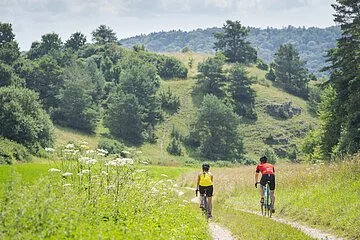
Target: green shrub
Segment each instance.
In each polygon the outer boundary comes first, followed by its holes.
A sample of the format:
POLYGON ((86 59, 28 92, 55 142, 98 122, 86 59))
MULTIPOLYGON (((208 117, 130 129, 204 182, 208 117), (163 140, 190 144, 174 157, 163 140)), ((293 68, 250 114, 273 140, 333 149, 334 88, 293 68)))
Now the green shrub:
POLYGON ((1 121, 0 135, 6 138, 17 142, 27 147, 32 152, 37 152, 39 149, 51 146, 53 143, 53 125, 48 115, 40 104, 38 95, 34 91, 27 89, 10 86, 0 88, 0 123, 1 121))
POLYGON ((167 148, 167 151, 172 155, 180 156, 182 155, 181 144, 179 140, 175 138, 172 138, 170 143, 167 148))
POLYGON ((31 160, 31 156, 27 149, 22 145, 12 141, 4 138, 0 138, 0 164, 11 164, 15 162, 13 161, 29 161, 31 160))
POLYGON ((98 148, 106 150, 110 154, 120 154, 121 151, 124 150, 124 145, 118 141, 113 139, 106 138, 102 138, 99 143, 98 146, 98 148))

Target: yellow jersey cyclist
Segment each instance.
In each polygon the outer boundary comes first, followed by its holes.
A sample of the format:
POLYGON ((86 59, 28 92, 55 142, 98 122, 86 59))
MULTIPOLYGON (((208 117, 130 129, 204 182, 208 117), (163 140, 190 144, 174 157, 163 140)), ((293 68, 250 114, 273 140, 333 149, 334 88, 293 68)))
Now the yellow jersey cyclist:
POLYGON ((200 193, 200 208, 204 208, 204 204, 203 201, 205 192, 208 199, 209 212, 209 216, 211 219, 212 215, 212 206, 213 186, 213 176, 209 170, 210 169, 210 165, 206 163, 205 162, 202 166, 202 170, 203 171, 198 174, 197 183, 197 189, 200 193))

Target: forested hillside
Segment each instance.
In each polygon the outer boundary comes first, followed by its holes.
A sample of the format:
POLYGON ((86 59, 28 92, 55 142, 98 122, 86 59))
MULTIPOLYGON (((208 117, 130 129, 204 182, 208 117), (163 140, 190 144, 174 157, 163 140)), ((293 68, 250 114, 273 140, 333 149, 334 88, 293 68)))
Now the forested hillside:
MULTIPOLYGON (((295 45, 302 59, 307 62, 306 67, 317 75, 324 75, 318 71, 325 65, 325 59, 326 51, 336 46, 336 40, 341 36, 341 31, 339 27, 317 28, 313 27, 309 28, 289 26, 281 29, 271 28, 263 29, 250 27, 250 32, 247 39, 256 49, 258 53, 258 57, 269 63, 273 60, 274 54, 281 45, 287 43, 291 43, 295 45)), ((215 53, 214 44, 216 40, 214 34, 218 32, 223 32, 222 28, 212 27, 214 28, 198 29, 188 32, 180 30, 175 31, 153 33, 146 35, 142 35, 120 40, 121 44, 126 47, 131 47, 135 45, 144 45, 149 51, 162 52, 177 52, 181 51, 186 47, 195 52, 208 53, 215 53)))

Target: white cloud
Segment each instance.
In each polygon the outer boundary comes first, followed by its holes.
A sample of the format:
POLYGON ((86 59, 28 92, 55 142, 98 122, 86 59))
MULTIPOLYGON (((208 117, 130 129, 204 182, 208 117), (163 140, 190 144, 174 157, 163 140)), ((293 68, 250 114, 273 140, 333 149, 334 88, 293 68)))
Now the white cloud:
POLYGON ((65 40, 74 32, 79 31, 87 35, 90 40, 90 33, 101 24, 106 24, 116 32, 120 38, 127 37, 143 33, 174 29, 189 30, 216 26, 221 27, 227 19, 238 20, 245 25, 257 27, 278 27, 290 25, 299 26, 328 26, 333 25, 332 18, 333 11, 331 5, 335 0, 0 0, 0 6, 1 12, 0 21, 12 23, 16 38, 22 49, 28 50, 32 41, 40 39, 43 34, 50 32, 56 32, 65 40))

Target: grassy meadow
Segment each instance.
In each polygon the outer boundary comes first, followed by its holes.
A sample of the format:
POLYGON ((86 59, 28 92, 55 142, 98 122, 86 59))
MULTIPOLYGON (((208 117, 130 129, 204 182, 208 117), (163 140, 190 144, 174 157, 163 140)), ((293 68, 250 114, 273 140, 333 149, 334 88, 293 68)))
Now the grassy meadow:
MULTIPOLYGON (((282 218, 298 222, 311 227, 320 229, 347 239, 360 239, 360 224, 358 220, 360 216, 359 208, 360 184, 360 156, 356 156, 341 163, 314 165, 287 163, 276 164, 276 201, 275 206, 276 210, 275 217, 282 218)), ((268 223, 268 219, 246 213, 249 212, 260 213, 259 196, 258 190, 254 186, 254 180, 255 166, 244 166, 237 168, 213 168, 215 192, 214 216, 220 215, 219 221, 228 226, 239 236, 249 236, 254 230, 253 226, 257 226, 261 223, 265 233, 274 231, 275 227, 268 223)), ((183 176, 181 186, 194 186, 195 171, 183 176)), ((247 239, 284 239, 280 234, 277 238, 256 238, 250 237, 247 239)), ((294 229, 285 230, 285 228, 278 233, 284 232, 291 235, 294 229)), ((285 239, 298 239, 293 236, 285 239)))

